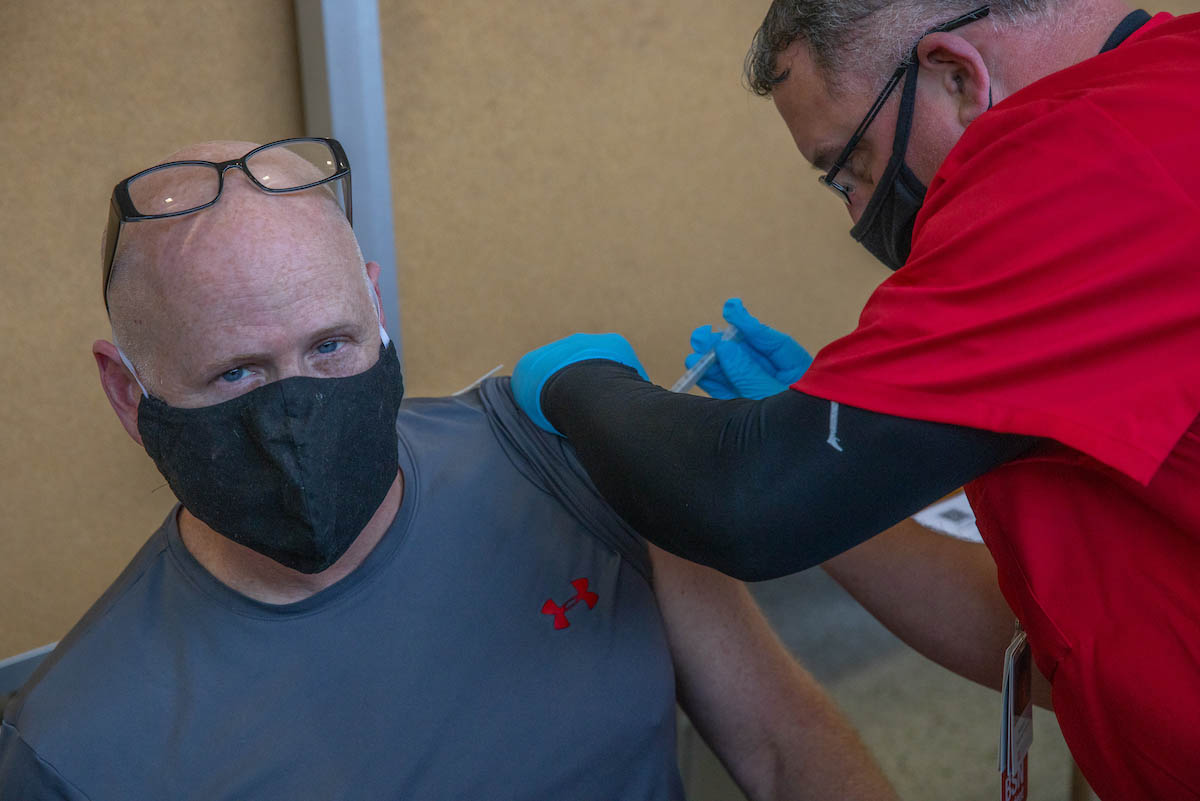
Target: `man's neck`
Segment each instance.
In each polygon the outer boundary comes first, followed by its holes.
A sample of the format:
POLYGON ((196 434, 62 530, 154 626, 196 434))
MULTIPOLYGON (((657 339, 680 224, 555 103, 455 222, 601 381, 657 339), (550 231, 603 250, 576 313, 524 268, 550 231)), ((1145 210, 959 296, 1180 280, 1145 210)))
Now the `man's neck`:
POLYGON ((1038 25, 1033 36, 1018 28, 1009 29, 992 41, 1000 62, 1005 65, 997 80, 1004 93, 995 95, 997 101, 1047 76, 1098 55, 1115 28, 1134 9, 1124 0, 1077 0, 1059 7, 1054 17, 1038 25))
POLYGON ((179 514, 178 522, 182 541, 194 558, 214 577, 232 589, 257 601, 272 604, 294 603, 308 598, 344 578, 358 568, 383 537, 399 510, 404 493, 403 473, 398 473, 387 494, 371 519, 346 552, 328 569, 316 574, 306 574, 291 569, 218 533, 184 509, 179 514))

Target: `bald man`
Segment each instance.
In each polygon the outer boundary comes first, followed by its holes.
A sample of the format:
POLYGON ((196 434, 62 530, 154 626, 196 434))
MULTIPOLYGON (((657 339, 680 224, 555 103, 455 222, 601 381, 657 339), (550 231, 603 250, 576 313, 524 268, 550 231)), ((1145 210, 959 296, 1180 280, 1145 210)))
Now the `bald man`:
POLYGON ((104 285, 115 339, 93 345, 104 392, 131 439, 146 448, 180 502, 120 577, 75 627, 6 710, 0 734, 1 801, 173 799, 590 798, 676 799, 683 796, 675 758, 676 696, 751 798, 892 798, 890 790, 854 734, 813 680, 787 655, 740 584, 648 546, 601 501, 566 444, 532 426, 515 406, 505 378, 456 398, 402 401, 402 373, 379 306, 378 264, 364 263, 350 224, 349 163, 334 140, 305 139, 258 146, 235 141, 196 145, 116 186, 105 252, 104 285))

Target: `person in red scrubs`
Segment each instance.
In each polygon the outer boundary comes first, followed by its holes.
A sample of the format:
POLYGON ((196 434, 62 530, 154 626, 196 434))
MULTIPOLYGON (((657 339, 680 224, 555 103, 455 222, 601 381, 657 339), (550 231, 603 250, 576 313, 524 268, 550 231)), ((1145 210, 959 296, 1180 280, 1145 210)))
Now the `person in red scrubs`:
MULTIPOLYGON (((1102 799, 1200 799, 1200 441, 1200 17, 1134 12, 1117 0, 1029 0, 991 3, 774 0, 747 61, 751 88, 773 98, 799 149, 855 220, 851 234, 895 272, 872 295, 854 332, 822 350, 810 367, 795 343, 751 319, 739 303, 727 304, 727 317, 743 327, 744 342, 721 345, 721 364, 729 379, 749 365, 761 375, 765 398, 720 400, 673 394, 649 384, 632 348, 618 335, 574 335, 525 355, 513 376, 514 392, 532 420, 569 438, 605 498, 644 536, 669 550, 745 579, 762 579, 801 570, 844 553, 965 483, 1009 607, 1027 631, 1037 667, 1051 685, 1053 707, 1072 753, 1102 799)), ((897 550, 856 579, 912 589, 873 596, 920 607, 921 577, 943 583, 954 569, 921 573, 921 560, 897 550)), ((920 638, 947 652, 993 646, 929 614, 920 638)))

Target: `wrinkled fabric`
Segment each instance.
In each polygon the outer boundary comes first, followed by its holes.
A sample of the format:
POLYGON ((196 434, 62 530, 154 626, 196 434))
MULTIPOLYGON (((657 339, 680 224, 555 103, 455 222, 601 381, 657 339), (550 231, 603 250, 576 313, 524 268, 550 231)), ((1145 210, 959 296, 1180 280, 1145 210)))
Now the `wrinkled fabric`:
POLYGON ((566 798, 676 801, 684 796, 676 759, 674 673, 664 627, 651 584, 647 547, 599 500, 562 442, 521 418, 504 379, 457 398, 406 400, 396 422, 405 497, 387 533, 356 571, 320 593, 291 605, 266 605, 236 593, 208 574, 182 545, 173 513, 112 587, 46 660, 6 712, 0 735, 0 801, 129 801, 133 799, 255 801, 503 798, 524 801, 566 798))
POLYGON ((1200 132, 1200 14, 1175 18, 1162 13, 1108 52, 1046 77, 1007 98, 971 124, 931 182, 907 265, 877 288, 853 333, 825 348, 793 389, 877 412, 1047 439, 1038 449, 989 473, 967 487, 982 533, 996 561, 1001 589, 1029 635, 1034 658, 1053 684, 1054 709, 1076 760, 1102 799, 1200 799, 1200 582, 1200 224, 1200 132))

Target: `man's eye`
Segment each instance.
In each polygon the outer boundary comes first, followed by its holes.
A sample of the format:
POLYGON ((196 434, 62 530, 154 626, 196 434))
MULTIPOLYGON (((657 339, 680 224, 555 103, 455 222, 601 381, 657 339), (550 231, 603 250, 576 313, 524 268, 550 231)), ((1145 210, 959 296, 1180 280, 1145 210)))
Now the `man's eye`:
POLYGON ((342 343, 336 340, 330 340, 320 344, 317 348, 317 352, 323 354, 332 353, 339 349, 342 343))
POLYGON ((239 381, 246 376, 247 372, 244 368, 238 367, 227 371, 221 375, 222 380, 229 383, 233 383, 239 381))

